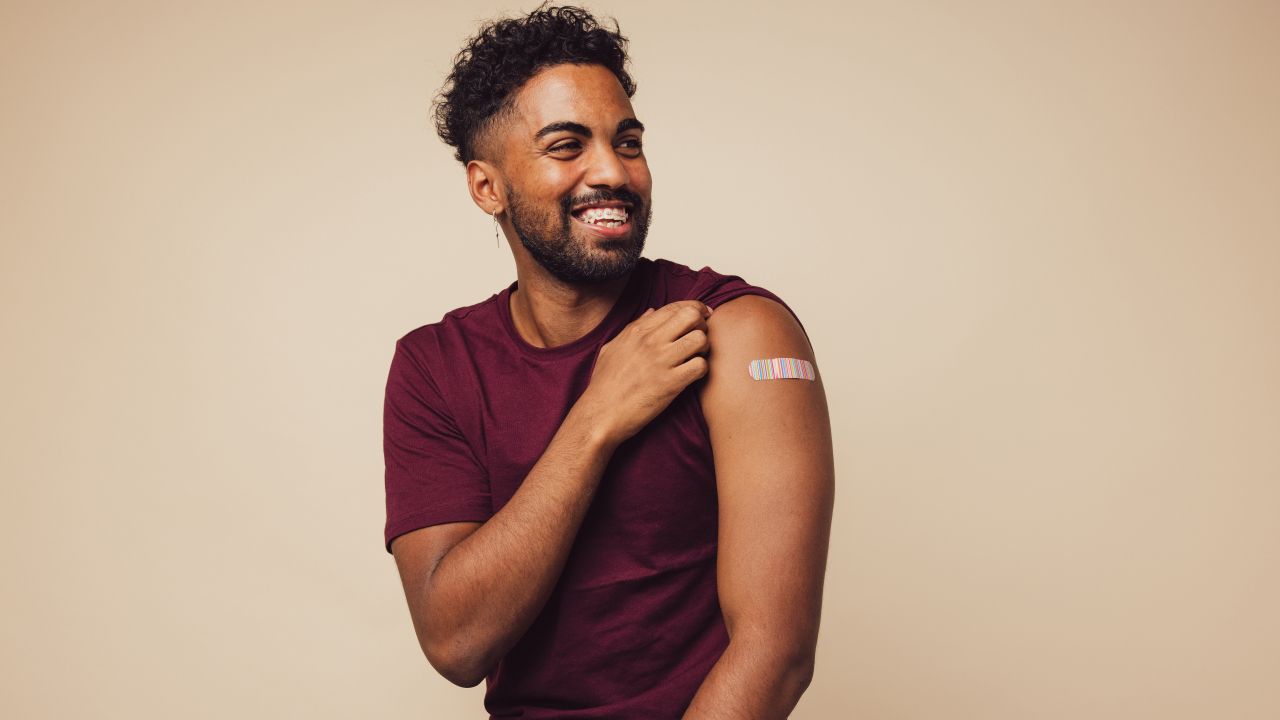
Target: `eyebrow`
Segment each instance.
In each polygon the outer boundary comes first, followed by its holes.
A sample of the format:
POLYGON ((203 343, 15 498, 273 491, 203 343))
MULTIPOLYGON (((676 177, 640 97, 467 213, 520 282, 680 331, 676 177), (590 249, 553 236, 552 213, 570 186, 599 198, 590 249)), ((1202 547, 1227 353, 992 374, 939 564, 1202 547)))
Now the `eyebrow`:
MULTIPOLYGON (((562 121, 549 124, 538 131, 534 136, 534 140, 538 140, 550 134, 563 131, 571 132, 590 139, 593 135, 591 129, 579 123, 571 121, 562 121)), ((625 118, 618 123, 615 130, 615 135, 633 129, 644 130, 644 125, 638 120, 634 118, 625 118)))
POLYGON ((570 121, 563 121, 549 124, 538 131, 534 136, 534 140, 538 140, 549 134, 557 132, 566 131, 581 135, 588 138, 592 137, 593 133, 589 128, 582 124, 570 121))

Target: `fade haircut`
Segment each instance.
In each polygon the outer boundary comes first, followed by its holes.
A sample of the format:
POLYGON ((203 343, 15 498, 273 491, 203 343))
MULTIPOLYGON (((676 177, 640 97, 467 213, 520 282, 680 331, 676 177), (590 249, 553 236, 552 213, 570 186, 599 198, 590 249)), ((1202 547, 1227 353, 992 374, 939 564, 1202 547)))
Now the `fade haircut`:
POLYGON ((628 72, 627 38, 622 35, 615 19, 611 29, 603 25, 587 10, 570 6, 547 7, 545 3, 525 16, 487 22, 455 57, 452 69, 433 104, 433 119, 440 138, 455 150, 455 158, 464 165, 476 158, 479 139, 496 124, 502 115, 512 110, 517 91, 541 70, 562 64, 600 65, 614 73, 629 99, 637 89, 628 72))

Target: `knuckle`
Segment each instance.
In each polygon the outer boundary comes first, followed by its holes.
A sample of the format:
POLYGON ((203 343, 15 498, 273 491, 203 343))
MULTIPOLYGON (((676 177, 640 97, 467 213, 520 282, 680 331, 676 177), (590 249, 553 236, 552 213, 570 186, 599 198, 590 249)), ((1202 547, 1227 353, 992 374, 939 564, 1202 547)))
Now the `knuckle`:
POLYGON ((709 368, 707 360, 700 356, 696 356, 689 361, 690 368, 695 378, 701 377, 705 375, 709 368))

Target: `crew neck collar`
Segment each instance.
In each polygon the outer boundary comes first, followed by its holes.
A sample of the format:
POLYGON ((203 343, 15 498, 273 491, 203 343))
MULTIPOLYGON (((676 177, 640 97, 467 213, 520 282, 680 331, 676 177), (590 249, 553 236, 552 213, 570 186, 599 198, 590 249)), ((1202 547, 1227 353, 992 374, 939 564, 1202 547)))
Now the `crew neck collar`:
POLYGON ((645 258, 640 258, 631 274, 627 284, 609 312, 594 328, 583 336, 569 343, 549 348, 536 347, 523 338, 515 326, 510 309, 510 296, 518 287, 518 281, 514 282, 499 294, 497 304, 502 323, 515 346, 525 355, 545 359, 568 357, 600 344, 633 318, 643 295, 642 290, 648 287, 653 263, 645 258))

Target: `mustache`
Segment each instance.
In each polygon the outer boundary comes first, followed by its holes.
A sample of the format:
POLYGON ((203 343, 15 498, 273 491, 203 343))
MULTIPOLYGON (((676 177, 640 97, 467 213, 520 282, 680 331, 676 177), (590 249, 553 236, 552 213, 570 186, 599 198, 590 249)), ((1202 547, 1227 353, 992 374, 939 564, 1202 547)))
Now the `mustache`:
POLYGON ((636 192, 623 188, 615 190, 600 189, 578 195, 568 196, 562 199, 560 203, 563 214, 567 216, 575 206, 591 205, 611 201, 631 204, 633 213, 638 213, 643 210, 644 206, 643 200, 636 192))

